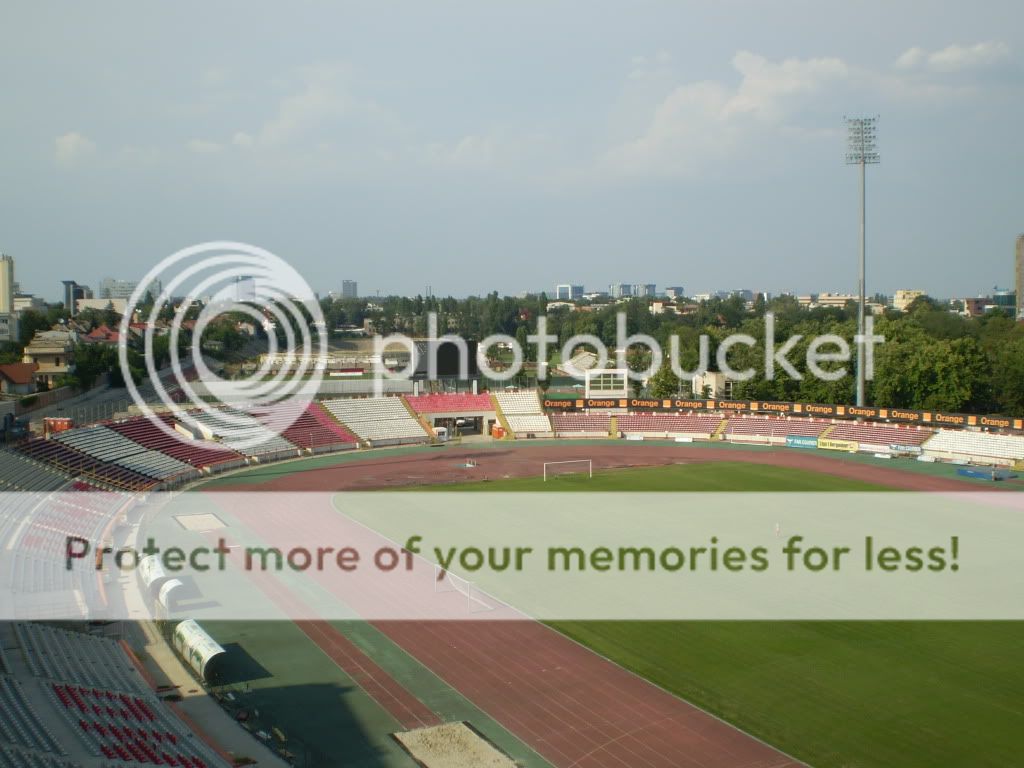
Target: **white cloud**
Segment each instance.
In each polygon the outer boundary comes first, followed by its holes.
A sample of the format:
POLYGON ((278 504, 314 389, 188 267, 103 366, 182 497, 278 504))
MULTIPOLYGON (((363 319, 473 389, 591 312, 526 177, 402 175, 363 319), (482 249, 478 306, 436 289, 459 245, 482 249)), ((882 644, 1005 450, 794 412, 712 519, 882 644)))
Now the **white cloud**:
POLYGON ((903 70, 925 69, 937 73, 949 73, 980 69, 992 66, 1010 57, 1010 47, 1001 41, 987 41, 968 46, 954 44, 933 52, 929 52, 919 47, 913 47, 904 52, 895 62, 897 68, 903 70))
POLYGON ((923 63, 927 61, 927 52, 919 47, 912 47, 899 56, 894 64, 898 69, 905 70, 914 69, 918 67, 923 63))
POLYGON ((55 159, 58 164, 65 166, 70 166, 96 153, 96 144, 78 132, 73 131, 57 137, 55 141, 55 159))
POLYGON ((501 130, 468 134, 449 142, 436 142, 413 148, 409 157, 429 169, 462 172, 484 172, 508 178, 535 177, 549 175, 554 165, 565 158, 560 156, 560 150, 547 134, 540 132, 501 130))
POLYGON ((350 128, 355 125, 370 125, 376 128, 394 128, 395 121, 372 100, 362 98, 356 94, 348 68, 342 65, 327 65, 300 69, 293 78, 275 79, 276 87, 287 87, 291 82, 293 92, 279 101, 275 113, 256 129, 236 131, 230 143, 248 149, 274 148, 307 144, 325 135, 330 136, 333 129, 343 123, 350 128))
POLYGON ((791 107, 794 97, 812 94, 828 81, 844 79, 848 74, 847 65, 839 58, 787 59, 776 65, 763 57, 746 51, 739 51, 733 59, 733 66, 743 77, 737 92, 731 97, 724 111, 726 117, 748 113, 760 119, 775 122, 784 118, 791 107))
POLYGON ((220 144, 216 142, 200 139, 194 139, 187 142, 186 147, 189 151, 198 154, 213 154, 219 152, 222 148, 220 144))
POLYGON ((633 58, 631 64, 631 69, 628 76, 630 80, 638 80, 657 79, 671 73, 673 69, 673 57, 669 52, 660 51, 653 56, 638 55, 633 58))
POLYGON ((318 77, 304 86, 300 91, 281 101, 276 115, 264 124, 254 138, 259 145, 269 146, 280 145, 301 137, 306 130, 324 120, 340 115, 344 108, 345 100, 344 96, 336 90, 333 78, 325 79, 318 77))
POLYGON ((703 81, 677 86, 657 104, 650 120, 638 135, 620 144, 607 153, 601 164, 614 171, 632 173, 688 174, 730 152, 746 137, 767 129, 785 127, 787 120, 827 84, 849 77, 848 66, 838 58, 790 59, 775 63, 751 52, 740 51, 733 58, 733 67, 741 76, 738 85, 731 86, 715 81, 703 81))
POLYGON ((493 168, 499 153, 499 142, 496 136, 469 134, 450 144, 438 143, 429 144, 422 153, 423 160, 428 165, 438 167, 447 167, 468 170, 483 170, 493 168))

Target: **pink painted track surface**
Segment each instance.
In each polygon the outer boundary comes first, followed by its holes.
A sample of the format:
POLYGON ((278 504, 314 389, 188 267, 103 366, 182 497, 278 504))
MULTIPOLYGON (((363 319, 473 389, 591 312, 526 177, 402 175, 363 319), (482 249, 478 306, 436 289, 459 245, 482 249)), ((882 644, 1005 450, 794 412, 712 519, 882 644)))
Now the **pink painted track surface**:
MULTIPOLYGON (((409 621, 376 623, 377 628, 459 692, 558 768, 783 768, 801 763, 634 675, 544 625, 532 621, 472 622, 409 621)), ((865 480, 895 488, 924 491, 965 490, 962 482, 788 451, 724 451, 685 446, 550 445, 480 450, 461 449, 379 457, 275 478, 259 487, 275 491, 364 489, 537 475, 541 462, 577 458, 592 458, 595 468, 731 461, 792 467, 865 480), (471 471, 459 465, 472 457, 479 465, 471 471)), ((237 490, 253 490, 253 485, 238 485, 237 490)))

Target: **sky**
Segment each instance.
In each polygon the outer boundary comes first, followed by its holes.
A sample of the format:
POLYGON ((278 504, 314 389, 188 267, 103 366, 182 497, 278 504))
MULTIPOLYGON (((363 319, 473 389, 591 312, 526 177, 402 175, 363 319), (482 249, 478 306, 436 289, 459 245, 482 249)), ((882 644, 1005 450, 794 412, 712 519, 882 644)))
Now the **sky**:
POLYGON ((845 165, 845 116, 878 115, 880 165, 868 168, 868 293, 916 287, 936 296, 973 295, 1012 285, 1014 240, 1024 229, 1024 5, 1017 1, 738 0, 608 3, 521 0, 514 3, 433 1, 425 3, 21 3, 7 7, 0 33, 0 251, 13 255, 22 290, 56 300, 64 278, 95 286, 105 276, 136 280, 171 252, 207 240, 237 240, 266 248, 291 263, 319 292, 340 291, 342 279, 357 279, 361 294, 457 295, 548 290, 565 281, 604 290, 612 282, 682 285, 689 294, 721 289, 855 292, 858 254, 858 170, 845 165))

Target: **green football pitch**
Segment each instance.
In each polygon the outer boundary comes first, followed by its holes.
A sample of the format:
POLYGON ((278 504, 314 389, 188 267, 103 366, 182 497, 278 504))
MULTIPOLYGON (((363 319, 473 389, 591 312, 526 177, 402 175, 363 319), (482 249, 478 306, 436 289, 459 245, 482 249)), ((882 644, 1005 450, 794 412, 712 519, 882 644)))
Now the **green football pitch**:
POLYGON ((785 467, 725 461, 721 462, 603 470, 589 476, 587 465, 574 462, 570 465, 553 467, 546 481, 542 476, 511 478, 492 481, 426 486, 402 490, 446 492, 520 492, 524 491, 555 492, 579 491, 584 492, 720 492, 755 491, 760 492, 887 491, 891 489, 864 481, 785 467))
MULTIPOLYGON (((649 680, 814 766, 841 768, 860 766, 1002 766, 1024 763, 1024 668, 1018 661, 1024 642, 1023 622, 553 622, 554 628, 649 680)), ((590 478, 582 471, 550 478, 519 478, 436 488, 445 491, 839 491, 889 490, 866 482, 788 468, 725 462, 603 471, 590 478)))

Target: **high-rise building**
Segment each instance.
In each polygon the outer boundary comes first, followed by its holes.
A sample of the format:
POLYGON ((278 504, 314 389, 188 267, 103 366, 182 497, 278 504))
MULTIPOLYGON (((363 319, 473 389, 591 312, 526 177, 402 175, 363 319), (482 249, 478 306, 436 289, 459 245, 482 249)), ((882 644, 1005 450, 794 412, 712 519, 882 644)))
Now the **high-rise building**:
POLYGON ((632 295, 635 297, 652 297, 656 295, 656 284, 634 284, 632 287, 632 295))
POLYGON ((9 314, 13 312, 14 295, 16 291, 15 286, 14 260, 11 256, 4 254, 0 254, 0 314, 9 314))
MULTIPOLYGON (((138 286, 138 281, 116 279, 109 276, 100 281, 97 298, 104 299, 130 299, 132 295, 138 286)), ((162 290, 161 280, 154 280, 146 285, 147 291, 151 293, 154 300, 159 296, 162 290)), ((145 299, 144 295, 141 300, 145 299)))
POLYGON ((584 293, 584 287, 581 285, 563 284, 556 285, 555 298, 557 300, 575 301, 581 299, 584 293))
POLYGON ((18 334, 18 321, 14 306, 14 298, 16 291, 16 285, 14 277, 14 258, 5 254, 0 254, 0 342, 13 342, 17 340, 18 334))
POLYGON ((1016 316, 1017 306, 1017 300, 1015 292, 1010 289, 1001 289, 996 286, 993 289, 993 293, 991 299, 991 306, 995 307, 1010 313, 1016 316))
POLYGON ((632 286, 628 284, 611 284, 609 287, 609 294, 613 299, 627 298, 632 296, 632 286))
POLYGON ((684 290, 683 286, 667 286, 664 291, 664 295, 671 299, 678 299, 684 297, 684 290))
POLYGON ((78 284, 73 280, 64 280, 62 283, 64 287, 64 306, 66 311, 73 317, 77 312, 76 306, 79 299, 93 299, 93 291, 87 286, 78 284))
POLYGON ((1016 245, 1016 278, 1015 282, 1016 294, 1016 310, 1018 319, 1024 319, 1024 233, 1017 238, 1016 245))
POLYGON ((354 299, 358 298, 358 290, 357 281, 351 280, 342 280, 342 288, 341 297, 344 299, 354 299))

